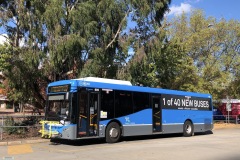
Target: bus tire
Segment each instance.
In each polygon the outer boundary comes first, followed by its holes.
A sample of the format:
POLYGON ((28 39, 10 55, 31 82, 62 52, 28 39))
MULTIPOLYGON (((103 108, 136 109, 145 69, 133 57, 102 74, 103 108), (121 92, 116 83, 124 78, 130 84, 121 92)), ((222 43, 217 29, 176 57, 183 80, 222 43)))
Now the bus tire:
POLYGON ((112 122, 107 126, 106 133, 106 142, 109 143, 115 143, 119 141, 121 136, 121 130, 119 124, 116 122, 112 122))
POLYGON ((193 126, 192 122, 191 122, 187 120, 187 122, 186 120, 183 126, 183 136, 188 137, 192 136, 193 134, 194 129, 193 126))

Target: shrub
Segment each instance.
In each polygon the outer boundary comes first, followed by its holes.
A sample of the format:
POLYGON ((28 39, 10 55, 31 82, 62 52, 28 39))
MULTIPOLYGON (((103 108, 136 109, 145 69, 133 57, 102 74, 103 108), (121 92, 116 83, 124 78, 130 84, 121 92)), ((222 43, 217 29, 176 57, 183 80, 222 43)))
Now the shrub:
POLYGON ((5 126, 4 130, 5 131, 9 134, 12 134, 17 132, 17 128, 15 127, 11 127, 16 125, 15 124, 13 117, 7 117, 5 123, 6 128, 5 126))
POLYGON ((6 108, 7 109, 13 109, 13 106, 11 104, 7 103, 6 108))
POLYGON ((22 127, 18 127, 18 126, 22 126, 24 124, 20 123, 15 123, 13 117, 7 117, 6 122, 5 120, 5 124, 6 128, 5 126, 4 131, 8 133, 9 135, 12 134, 25 134, 26 132, 26 128, 22 127))

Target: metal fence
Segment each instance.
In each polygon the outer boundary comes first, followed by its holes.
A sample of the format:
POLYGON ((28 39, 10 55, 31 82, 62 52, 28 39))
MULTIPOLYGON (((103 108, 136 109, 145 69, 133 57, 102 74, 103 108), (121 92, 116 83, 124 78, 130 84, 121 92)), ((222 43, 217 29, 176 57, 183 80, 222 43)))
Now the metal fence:
POLYGON ((20 139, 29 138, 40 137, 40 135, 39 131, 41 128, 41 126, 39 122, 44 118, 44 116, 32 115, 3 115, 5 116, 0 116, 0 140, 9 140, 20 139))
POLYGON ((213 119, 215 123, 217 122, 228 123, 240 124, 240 119, 239 115, 215 115, 214 114, 213 119))
MULTIPOLYGON (((0 140, 8 140, 21 139, 28 138, 41 137, 41 133, 39 132, 41 129, 41 125, 39 122, 44 119, 44 116, 32 115, 6 115, 4 116, 0 116, 0 140)), ((214 123, 229 123, 240 124, 240 121, 239 116, 233 115, 214 115, 213 117, 214 123)))

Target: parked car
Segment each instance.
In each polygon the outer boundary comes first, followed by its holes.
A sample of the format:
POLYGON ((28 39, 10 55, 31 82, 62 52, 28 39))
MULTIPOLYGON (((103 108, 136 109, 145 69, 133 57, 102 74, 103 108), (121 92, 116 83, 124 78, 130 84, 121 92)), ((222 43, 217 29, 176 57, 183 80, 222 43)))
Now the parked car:
POLYGON ((213 109, 213 119, 216 120, 225 120, 226 118, 218 108, 214 106, 213 109))

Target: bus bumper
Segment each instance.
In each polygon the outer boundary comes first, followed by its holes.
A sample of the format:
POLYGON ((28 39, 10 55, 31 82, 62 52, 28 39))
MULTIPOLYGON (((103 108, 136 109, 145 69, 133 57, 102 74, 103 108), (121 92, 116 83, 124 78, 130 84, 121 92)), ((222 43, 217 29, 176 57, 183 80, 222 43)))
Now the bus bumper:
POLYGON ((41 137, 46 138, 51 138, 68 139, 76 139, 77 127, 77 125, 75 124, 71 124, 63 125, 56 121, 41 121, 40 123, 42 124, 42 128, 39 132, 41 133, 41 137))

